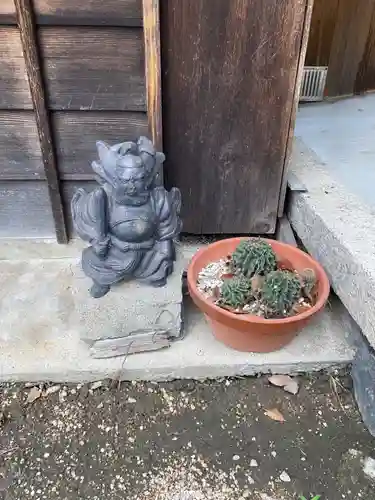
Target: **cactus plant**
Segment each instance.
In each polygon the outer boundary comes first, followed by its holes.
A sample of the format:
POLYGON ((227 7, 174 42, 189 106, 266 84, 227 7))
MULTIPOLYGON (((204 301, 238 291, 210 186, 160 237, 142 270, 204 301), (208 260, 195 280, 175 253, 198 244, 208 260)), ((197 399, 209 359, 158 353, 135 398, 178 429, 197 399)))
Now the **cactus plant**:
POLYGON ((229 279, 225 279, 221 288, 221 292, 219 302, 219 304, 235 309, 243 307, 249 299, 251 295, 252 288, 250 280, 249 280, 242 276, 236 276, 229 279))
POLYGON ((277 268, 277 263, 276 256, 271 246, 267 243, 259 239, 252 238, 243 241, 239 244, 234 252, 232 257, 235 268, 240 270, 242 274, 249 278, 255 275, 265 275, 277 268))
POLYGON ((307 268, 303 270, 303 271, 299 273, 301 283, 303 292, 307 298, 311 299, 311 296, 314 288, 317 282, 317 279, 315 273, 312 269, 307 268))
POLYGON ((294 304, 301 298, 302 290, 301 283, 297 275, 288 270, 277 270, 269 273, 265 278, 262 290, 262 298, 270 316, 287 316, 292 309, 294 304))

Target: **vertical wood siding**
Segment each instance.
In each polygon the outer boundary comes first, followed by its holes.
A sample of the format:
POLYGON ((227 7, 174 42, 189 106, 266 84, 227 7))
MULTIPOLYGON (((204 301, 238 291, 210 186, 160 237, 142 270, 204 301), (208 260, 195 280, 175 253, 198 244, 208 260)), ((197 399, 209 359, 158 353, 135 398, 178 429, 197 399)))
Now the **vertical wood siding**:
POLYGON ((328 66, 326 92, 327 96, 341 96, 364 92, 370 90, 375 90, 375 0, 315 0, 311 25, 310 35, 306 59, 306 65, 317 66, 328 66))

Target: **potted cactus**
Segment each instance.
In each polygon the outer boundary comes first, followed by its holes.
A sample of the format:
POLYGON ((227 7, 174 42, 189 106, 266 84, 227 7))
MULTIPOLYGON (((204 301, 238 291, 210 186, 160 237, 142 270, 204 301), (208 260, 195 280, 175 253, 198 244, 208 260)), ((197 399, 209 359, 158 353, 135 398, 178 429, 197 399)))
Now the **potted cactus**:
POLYGON ((190 294, 196 304, 205 314, 212 326, 214 334, 220 341, 233 348, 244 351, 267 352, 279 349, 290 341, 324 306, 328 298, 330 288, 328 279, 322 267, 306 253, 292 246, 277 241, 258 238, 232 238, 214 243, 200 250, 193 258, 188 269, 188 283, 190 294))

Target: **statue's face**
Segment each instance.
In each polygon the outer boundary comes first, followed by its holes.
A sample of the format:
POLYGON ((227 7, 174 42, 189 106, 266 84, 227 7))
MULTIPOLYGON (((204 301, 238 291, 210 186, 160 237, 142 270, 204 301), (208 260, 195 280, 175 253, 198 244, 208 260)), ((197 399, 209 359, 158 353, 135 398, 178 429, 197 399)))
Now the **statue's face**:
POLYGON ((146 176, 147 172, 140 157, 132 154, 127 154, 118 160, 116 168, 116 197, 118 201, 122 200, 126 201, 126 198, 140 196, 147 192, 147 180, 146 176))
POLYGON ((125 205, 142 205, 149 199, 148 180, 146 177, 146 172, 144 168, 122 168, 120 173, 118 172, 115 185, 115 196, 117 203, 125 205))
POLYGON ((125 168, 127 169, 122 169, 121 173, 118 177, 118 186, 122 191, 122 193, 128 196, 135 196, 138 194, 143 193, 146 189, 146 185, 147 181, 144 169, 142 168, 125 168))

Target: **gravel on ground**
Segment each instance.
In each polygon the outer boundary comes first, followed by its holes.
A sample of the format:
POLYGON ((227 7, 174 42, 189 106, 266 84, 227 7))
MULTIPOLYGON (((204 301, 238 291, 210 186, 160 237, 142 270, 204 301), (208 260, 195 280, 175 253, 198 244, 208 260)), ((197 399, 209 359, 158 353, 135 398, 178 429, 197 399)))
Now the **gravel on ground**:
POLYGON ((375 500, 375 441, 364 428, 352 397, 349 377, 345 374, 321 375, 297 377, 300 388, 298 394, 294 395, 270 384, 267 377, 230 379, 202 382, 179 380, 166 383, 128 383, 109 380, 83 385, 58 385, 6 384, 0 386, 0 498, 8 500, 240 500, 309 500, 315 497, 321 500, 375 500))

